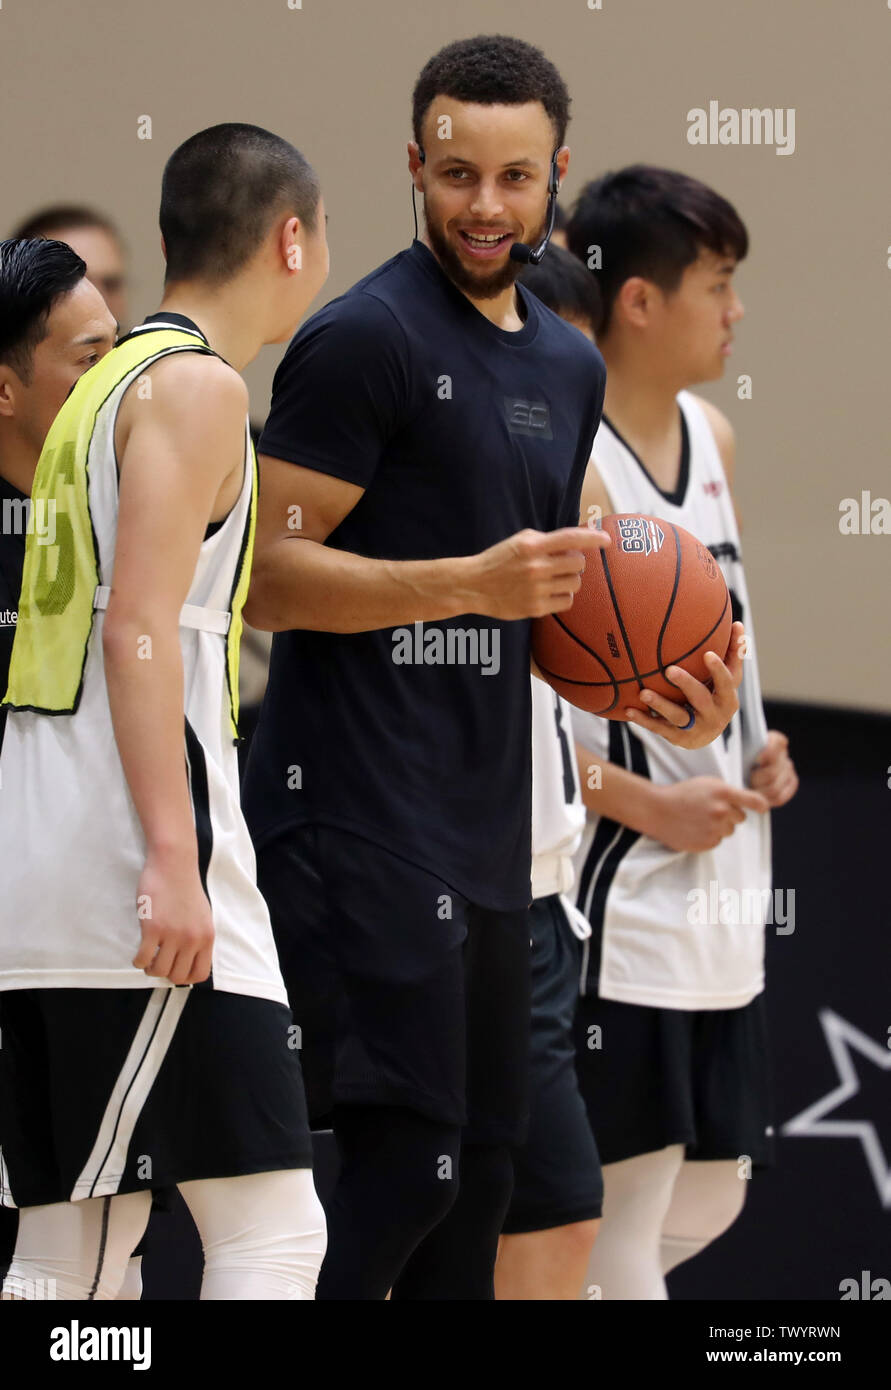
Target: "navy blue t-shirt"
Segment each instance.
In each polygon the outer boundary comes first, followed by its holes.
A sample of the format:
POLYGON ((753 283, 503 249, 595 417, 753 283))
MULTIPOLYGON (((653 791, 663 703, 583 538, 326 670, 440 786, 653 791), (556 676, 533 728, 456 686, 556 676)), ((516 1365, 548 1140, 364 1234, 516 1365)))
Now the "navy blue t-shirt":
MULTIPOLYGON (((418 240, 310 319, 291 343, 275 375, 270 415, 257 451, 349 481, 366 491, 326 543, 334 548, 386 560, 419 560, 475 554, 525 528, 546 531, 578 523, 581 485, 602 409, 606 370, 597 348, 519 285, 525 320, 519 332, 504 331, 482 315, 445 275, 432 253, 418 240)), ((530 902, 531 778, 530 623, 467 614, 455 619, 347 635, 301 630, 275 634, 267 691, 246 770, 243 798, 248 823, 258 846, 296 824, 328 824, 351 830, 432 872, 475 904, 499 910, 522 908, 530 902)))

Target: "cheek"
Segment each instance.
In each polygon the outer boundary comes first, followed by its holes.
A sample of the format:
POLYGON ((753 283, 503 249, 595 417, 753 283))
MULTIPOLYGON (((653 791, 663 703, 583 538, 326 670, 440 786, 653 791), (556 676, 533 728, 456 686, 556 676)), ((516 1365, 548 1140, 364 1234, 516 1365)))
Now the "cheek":
POLYGON ((428 215, 431 211, 438 221, 447 222, 464 211, 470 199, 469 190, 455 185, 444 185, 438 184, 424 194, 428 215))
POLYGON ((55 372, 41 389, 39 399, 40 424, 47 430, 67 398, 74 384, 82 373, 79 369, 69 367, 55 372))

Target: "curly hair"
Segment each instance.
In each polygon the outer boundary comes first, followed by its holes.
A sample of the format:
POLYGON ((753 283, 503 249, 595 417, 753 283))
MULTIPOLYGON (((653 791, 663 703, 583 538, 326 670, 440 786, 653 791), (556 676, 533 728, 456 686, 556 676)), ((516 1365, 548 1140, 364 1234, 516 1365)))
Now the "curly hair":
POLYGON ((483 35, 450 43, 429 59, 420 74, 413 91, 413 128, 415 141, 422 145, 421 132, 424 118, 435 96, 446 96, 458 101, 488 105, 500 104, 517 105, 537 101, 542 104, 553 125, 557 146, 563 145, 569 119, 570 97, 566 86, 557 69, 539 49, 519 39, 502 35, 483 35))

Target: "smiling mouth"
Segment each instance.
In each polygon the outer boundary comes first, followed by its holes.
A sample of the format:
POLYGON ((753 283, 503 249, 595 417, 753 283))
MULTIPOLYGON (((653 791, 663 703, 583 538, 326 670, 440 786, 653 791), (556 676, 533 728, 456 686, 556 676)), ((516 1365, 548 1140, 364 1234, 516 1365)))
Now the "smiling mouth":
POLYGON ((513 233, 509 232, 474 233, 459 229, 459 234, 465 245, 476 255, 495 255, 506 244, 513 239, 513 233))

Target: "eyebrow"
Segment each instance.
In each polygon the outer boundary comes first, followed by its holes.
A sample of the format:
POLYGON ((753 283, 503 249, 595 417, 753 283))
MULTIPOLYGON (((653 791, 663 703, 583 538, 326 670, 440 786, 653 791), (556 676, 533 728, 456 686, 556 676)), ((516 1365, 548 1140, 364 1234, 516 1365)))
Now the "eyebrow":
MULTIPOLYGON (((108 335, 104 333, 100 334, 84 335, 73 340, 73 345, 76 347, 98 344, 107 341, 108 335)), ((112 337, 116 338, 120 329, 120 325, 116 323, 112 337)))
MULTIPOLYGON (((508 168, 523 166, 533 168, 540 166, 540 161, 529 158, 521 158, 505 162, 501 167, 508 168)), ((473 161, 459 157, 444 155, 442 162, 450 164, 460 164, 475 168, 477 167, 473 161)))

